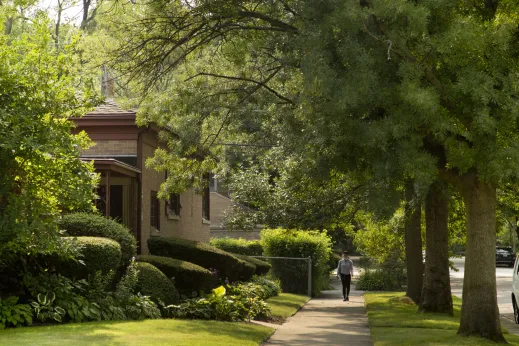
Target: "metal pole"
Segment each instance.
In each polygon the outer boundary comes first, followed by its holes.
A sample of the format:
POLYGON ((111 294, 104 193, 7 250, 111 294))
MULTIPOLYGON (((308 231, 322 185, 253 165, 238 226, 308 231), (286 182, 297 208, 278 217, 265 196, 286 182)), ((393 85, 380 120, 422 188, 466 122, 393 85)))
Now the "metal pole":
POLYGON ((308 296, 311 297, 312 295, 312 261, 311 257, 308 257, 308 296))

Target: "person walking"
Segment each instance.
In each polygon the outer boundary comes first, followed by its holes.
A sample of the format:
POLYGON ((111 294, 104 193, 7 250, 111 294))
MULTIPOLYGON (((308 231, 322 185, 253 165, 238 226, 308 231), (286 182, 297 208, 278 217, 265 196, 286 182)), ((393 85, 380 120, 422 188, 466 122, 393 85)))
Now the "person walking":
POLYGON ((341 260, 339 260, 337 268, 337 277, 340 276, 342 284, 343 301, 349 301, 349 297, 350 289, 351 279, 353 275, 353 263, 350 258, 349 260, 348 251, 343 251, 341 260))

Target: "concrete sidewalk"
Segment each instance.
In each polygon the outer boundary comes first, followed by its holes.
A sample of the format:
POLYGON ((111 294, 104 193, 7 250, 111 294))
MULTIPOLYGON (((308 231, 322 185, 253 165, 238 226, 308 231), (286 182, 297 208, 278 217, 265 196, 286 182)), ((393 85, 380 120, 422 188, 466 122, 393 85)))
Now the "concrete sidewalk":
POLYGON ((299 311, 286 322, 278 328, 268 341, 262 345, 285 345, 295 346, 312 345, 316 346, 321 345, 372 346, 371 337, 362 292, 354 290, 353 282, 349 302, 344 302, 342 298, 341 283, 333 276, 331 283, 335 289, 323 292, 320 296, 312 299, 299 311))

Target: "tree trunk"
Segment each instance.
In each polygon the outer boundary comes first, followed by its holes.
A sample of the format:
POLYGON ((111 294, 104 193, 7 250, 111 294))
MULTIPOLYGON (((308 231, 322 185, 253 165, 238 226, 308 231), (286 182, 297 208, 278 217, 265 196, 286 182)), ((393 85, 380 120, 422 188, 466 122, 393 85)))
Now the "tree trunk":
POLYGON ((463 284, 463 296, 460 325, 458 334, 465 336, 477 336, 499 342, 506 342, 502 334, 497 303, 495 259, 496 243, 496 188, 479 180, 476 173, 472 172, 461 176, 461 191, 466 208, 466 220, 467 226, 465 272, 463 284))
POLYGON ((5 22, 4 24, 5 26, 4 32, 6 35, 10 35, 12 30, 13 24, 13 19, 12 17, 8 17, 5 22))
POLYGON ((405 195, 407 207, 407 211, 405 227, 405 246, 406 256, 407 278, 407 290, 406 295, 417 304, 420 300, 423 278, 422 248, 421 229, 421 206, 417 202, 415 206, 411 205, 414 195, 413 180, 407 180, 405 190, 405 195))
POLYGON ((419 311, 428 312, 438 312, 453 315, 453 310, 449 271, 448 240, 448 199, 447 188, 444 183, 438 182, 434 182, 431 186, 426 198, 425 207, 426 231, 426 252, 425 275, 421 299, 419 306, 419 311))

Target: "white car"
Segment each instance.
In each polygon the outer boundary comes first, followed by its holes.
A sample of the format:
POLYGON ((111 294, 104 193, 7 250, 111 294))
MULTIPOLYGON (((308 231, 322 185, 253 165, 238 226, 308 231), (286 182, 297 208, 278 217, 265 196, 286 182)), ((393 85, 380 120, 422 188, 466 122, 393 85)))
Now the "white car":
POLYGON ((514 317, 515 323, 519 324, 519 309, 517 299, 519 299, 519 261, 517 260, 516 259, 514 266, 513 277, 512 288, 512 292, 511 296, 514 313, 514 317))

